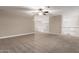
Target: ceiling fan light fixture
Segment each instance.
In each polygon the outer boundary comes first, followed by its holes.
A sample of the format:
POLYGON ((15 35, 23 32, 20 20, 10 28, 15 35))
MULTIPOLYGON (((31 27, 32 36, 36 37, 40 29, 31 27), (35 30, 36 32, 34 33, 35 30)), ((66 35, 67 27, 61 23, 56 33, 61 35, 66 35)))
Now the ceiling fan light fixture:
POLYGON ((38 15, 43 15, 42 12, 39 12, 38 15))

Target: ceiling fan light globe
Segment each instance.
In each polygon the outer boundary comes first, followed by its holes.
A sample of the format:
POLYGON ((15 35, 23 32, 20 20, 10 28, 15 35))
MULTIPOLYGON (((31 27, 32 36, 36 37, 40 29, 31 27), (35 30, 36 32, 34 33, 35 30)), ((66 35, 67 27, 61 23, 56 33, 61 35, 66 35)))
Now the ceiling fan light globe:
POLYGON ((42 15, 41 11, 39 14, 38 12, 38 15, 42 15))

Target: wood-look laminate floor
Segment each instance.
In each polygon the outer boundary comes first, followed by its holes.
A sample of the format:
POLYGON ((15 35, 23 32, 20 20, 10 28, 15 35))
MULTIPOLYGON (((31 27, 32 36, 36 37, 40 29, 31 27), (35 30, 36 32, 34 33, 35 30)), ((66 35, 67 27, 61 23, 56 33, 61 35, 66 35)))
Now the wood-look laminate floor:
POLYGON ((76 53, 77 52, 78 54, 79 50, 79 38, 78 37, 74 37, 61 35, 46 34, 42 33, 35 33, 37 34, 26 35, 18 37, 11 38, 1 39, 0 40, 0 53, 65 53, 63 52, 70 53, 76 53))

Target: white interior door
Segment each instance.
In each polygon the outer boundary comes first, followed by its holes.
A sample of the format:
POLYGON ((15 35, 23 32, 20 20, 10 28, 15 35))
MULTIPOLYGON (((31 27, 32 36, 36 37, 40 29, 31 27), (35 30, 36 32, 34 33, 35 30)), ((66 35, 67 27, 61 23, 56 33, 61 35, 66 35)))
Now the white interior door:
POLYGON ((62 26, 61 28, 62 24, 62 19, 61 15, 58 15, 54 16, 50 16, 49 23, 49 32, 53 34, 60 34, 61 32, 62 26))

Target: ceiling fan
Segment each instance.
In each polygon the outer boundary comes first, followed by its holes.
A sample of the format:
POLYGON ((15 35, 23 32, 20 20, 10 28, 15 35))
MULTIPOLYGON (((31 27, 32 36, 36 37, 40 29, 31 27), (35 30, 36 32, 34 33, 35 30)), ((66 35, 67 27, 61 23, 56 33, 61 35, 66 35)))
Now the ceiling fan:
POLYGON ((34 12, 37 12, 38 15, 45 15, 49 14, 50 10, 48 9, 51 7, 48 6, 46 7, 42 7, 38 9, 36 9, 38 10, 34 12))
MULTIPOLYGON (((47 15, 49 12, 49 10, 40 8, 38 9, 39 11, 39 16, 41 12, 42 15, 47 15)), ((48 7, 47 6, 47 8, 48 8, 48 7)))
MULTIPOLYGON (((52 8, 51 10, 51 6, 47 6, 41 7, 38 6, 37 8, 33 9, 30 11, 29 12, 34 15, 45 15, 52 14, 56 14, 60 11, 58 10, 56 10, 52 8)), ((34 8, 33 6, 32 8, 34 8)))

